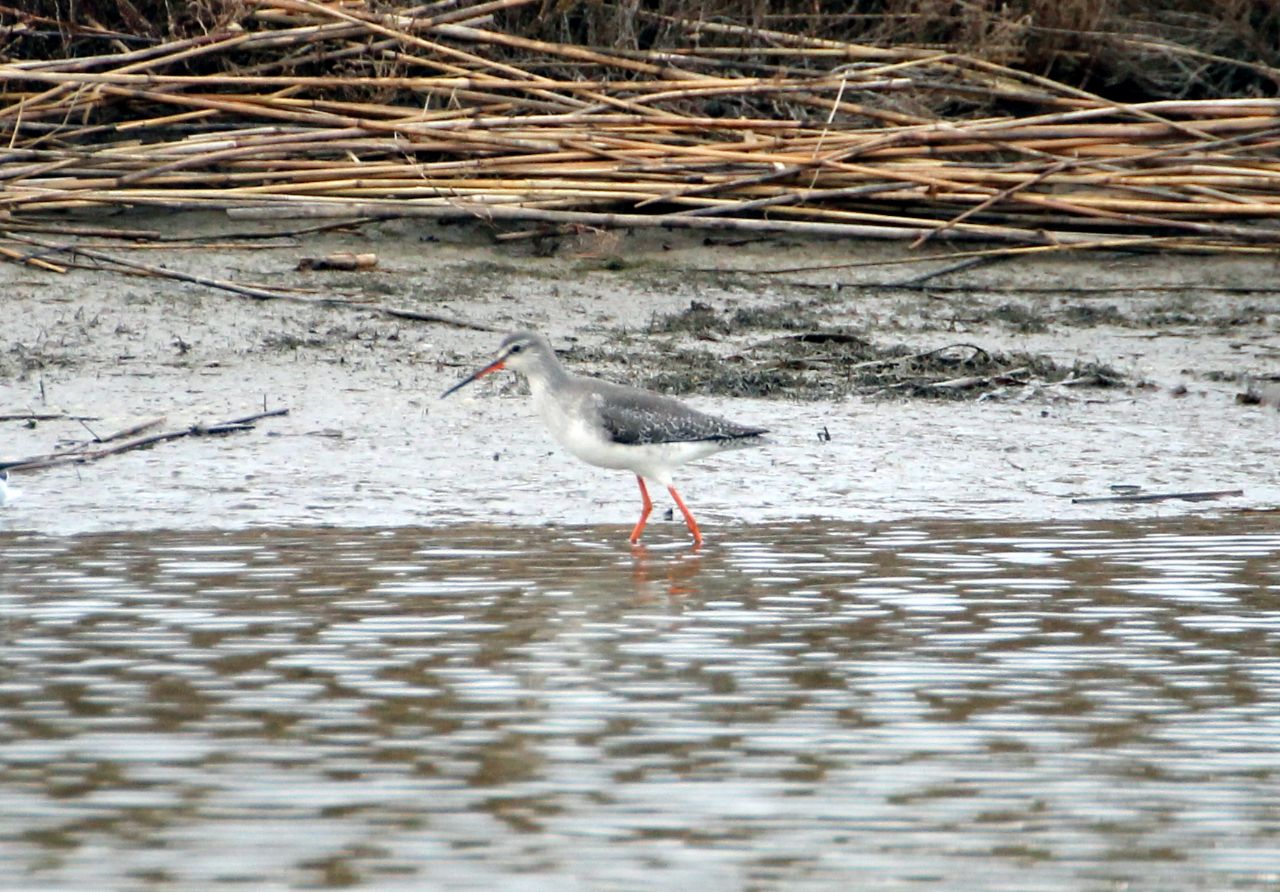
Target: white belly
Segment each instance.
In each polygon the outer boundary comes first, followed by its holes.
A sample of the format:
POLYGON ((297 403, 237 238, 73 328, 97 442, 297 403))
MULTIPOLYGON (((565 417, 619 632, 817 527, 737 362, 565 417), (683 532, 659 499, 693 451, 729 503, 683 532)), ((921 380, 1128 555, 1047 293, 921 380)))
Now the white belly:
POLYGON ((722 451, 724 445, 715 441, 697 441, 660 444, 620 444, 612 442, 585 407, 566 406, 549 397, 544 388, 531 386, 533 402, 542 420, 555 439, 569 452, 584 462, 603 468, 626 470, 669 486, 672 482, 671 471, 682 464, 722 451))

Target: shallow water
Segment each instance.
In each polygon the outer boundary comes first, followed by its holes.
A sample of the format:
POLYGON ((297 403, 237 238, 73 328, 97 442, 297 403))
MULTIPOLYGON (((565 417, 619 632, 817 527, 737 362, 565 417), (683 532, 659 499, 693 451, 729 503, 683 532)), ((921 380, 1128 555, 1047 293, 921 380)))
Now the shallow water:
POLYGON ((1227 518, 1046 525, 795 523, 725 528, 697 554, 660 527, 650 548, 628 549, 620 527, 315 529, 0 535, 0 888, 118 888, 637 889, 1270 889, 1280 880, 1280 518, 1248 514, 1227 518))

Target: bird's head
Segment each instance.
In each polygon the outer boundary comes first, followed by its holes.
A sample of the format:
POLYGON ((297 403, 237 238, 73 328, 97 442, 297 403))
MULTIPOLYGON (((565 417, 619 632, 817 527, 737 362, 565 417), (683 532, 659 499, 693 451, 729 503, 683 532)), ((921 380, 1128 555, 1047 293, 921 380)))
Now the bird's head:
POLYGON ((484 376, 500 370, 507 369, 523 374, 527 377, 535 377, 557 365, 554 351, 544 336, 532 331, 518 331, 506 336, 501 343, 493 361, 457 383, 442 394, 443 398, 484 376))

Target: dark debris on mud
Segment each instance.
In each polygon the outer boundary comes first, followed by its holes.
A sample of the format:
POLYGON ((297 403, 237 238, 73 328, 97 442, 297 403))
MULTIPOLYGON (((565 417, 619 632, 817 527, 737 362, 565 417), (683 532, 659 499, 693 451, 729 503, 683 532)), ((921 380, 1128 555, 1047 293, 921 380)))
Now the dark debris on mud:
POLYGON ((760 309, 719 310, 695 300, 684 312, 654 318, 644 339, 621 333, 603 347, 575 347, 564 356, 570 363, 588 363, 610 376, 646 388, 674 394, 697 392, 720 396, 822 400, 857 394, 908 396, 944 399, 970 399, 1013 396, 1035 386, 1118 387, 1130 384, 1121 372, 1100 363, 1059 364, 1045 355, 989 350, 974 343, 956 343, 930 349, 918 349, 905 344, 879 345, 860 332, 824 324, 814 309, 798 303, 760 309), (689 346, 689 338, 709 346, 689 346))

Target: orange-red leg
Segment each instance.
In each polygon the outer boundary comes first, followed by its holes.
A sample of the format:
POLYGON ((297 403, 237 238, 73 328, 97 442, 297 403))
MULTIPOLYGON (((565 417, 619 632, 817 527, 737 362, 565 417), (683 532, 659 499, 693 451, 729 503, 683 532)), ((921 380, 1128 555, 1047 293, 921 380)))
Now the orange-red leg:
POLYGON ((668 486, 668 490, 670 494, 682 513, 689 529, 692 534, 695 546, 699 546, 703 543, 703 539, 697 524, 693 516, 674 487, 675 486, 668 486))
POLYGON ((644 480, 641 476, 637 475, 637 479, 643 502, 641 515, 630 536, 630 542, 635 545, 639 540, 652 510, 653 505, 644 480))

